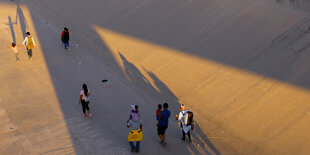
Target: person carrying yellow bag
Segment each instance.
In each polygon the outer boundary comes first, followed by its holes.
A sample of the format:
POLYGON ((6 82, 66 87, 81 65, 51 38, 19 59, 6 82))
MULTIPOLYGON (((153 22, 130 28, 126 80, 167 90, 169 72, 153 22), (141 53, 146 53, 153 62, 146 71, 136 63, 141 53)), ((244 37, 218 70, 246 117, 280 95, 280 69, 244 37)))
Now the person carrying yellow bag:
POLYGON ((27 35, 24 40, 22 44, 24 45, 25 44, 29 58, 30 62, 32 59, 32 49, 35 48, 35 44, 34 40, 32 36, 30 36, 30 32, 27 32, 26 35, 27 35))
MULTIPOLYGON (((141 119, 139 114, 139 118, 138 118, 134 120, 132 119, 128 120, 127 127, 128 128, 130 128, 130 131, 128 135, 128 140, 131 147, 131 151, 134 152, 139 152, 140 148, 140 141, 143 140, 142 123, 141 119), (134 141, 136 142, 136 146, 134 145, 134 141)), ((138 107, 136 104, 135 106, 135 112, 139 113, 138 109, 138 107)))

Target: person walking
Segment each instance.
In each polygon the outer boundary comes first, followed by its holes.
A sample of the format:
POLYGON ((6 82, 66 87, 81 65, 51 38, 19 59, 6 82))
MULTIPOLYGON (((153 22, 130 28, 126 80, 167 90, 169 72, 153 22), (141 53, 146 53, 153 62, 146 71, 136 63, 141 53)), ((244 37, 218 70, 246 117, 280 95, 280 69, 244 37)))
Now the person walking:
MULTIPOLYGON (((134 115, 127 123, 127 128, 130 128, 130 131, 128 135, 128 140, 131 148, 131 152, 139 152, 140 150, 140 141, 143 140, 142 123, 140 116, 141 115, 134 115), (136 145, 134 145, 134 142, 136 142, 136 145)), ((135 111, 139 112, 138 111, 138 105, 135 105, 135 111)))
POLYGON ((168 121, 171 114, 171 113, 168 109, 168 103, 164 103, 163 106, 164 110, 160 112, 160 114, 159 119, 157 125, 158 125, 157 132, 158 130, 158 134, 161 140, 161 143, 164 147, 167 143, 165 141, 165 132, 168 127, 168 121))
POLYGON ((11 47, 8 46, 7 48, 11 48, 15 56, 17 62, 21 61, 20 60, 18 56, 19 55, 19 51, 18 51, 17 47, 22 47, 22 45, 18 45, 18 46, 14 43, 13 42, 11 47))
POLYGON ((69 32, 67 27, 64 27, 64 30, 61 35, 61 40, 65 47, 66 50, 69 46, 69 32))
POLYGON ((140 117, 140 113, 138 109, 138 105, 130 105, 130 106, 132 109, 129 115, 129 119, 127 121, 128 123, 131 118, 133 121, 137 121, 140 117))
POLYGON ((87 109, 89 118, 91 118, 91 114, 89 106, 89 102, 90 90, 88 89, 86 84, 84 83, 82 87, 83 88, 80 92, 80 96, 79 103, 80 105, 82 102, 82 107, 84 119, 86 116, 86 111, 87 109))
POLYGON ((23 42, 21 42, 23 43, 21 44, 26 46, 26 48, 29 58, 30 62, 32 59, 32 49, 35 48, 35 42, 32 36, 30 36, 30 32, 28 32, 27 31, 26 36, 23 42))
POLYGON ((192 128, 193 117, 193 113, 190 111, 186 109, 184 104, 181 104, 180 109, 181 110, 179 114, 179 115, 176 116, 177 120, 180 122, 180 126, 182 129, 182 138, 181 138, 184 142, 185 140, 185 135, 187 135, 189 140, 189 142, 191 142, 191 138, 190 131, 192 128))

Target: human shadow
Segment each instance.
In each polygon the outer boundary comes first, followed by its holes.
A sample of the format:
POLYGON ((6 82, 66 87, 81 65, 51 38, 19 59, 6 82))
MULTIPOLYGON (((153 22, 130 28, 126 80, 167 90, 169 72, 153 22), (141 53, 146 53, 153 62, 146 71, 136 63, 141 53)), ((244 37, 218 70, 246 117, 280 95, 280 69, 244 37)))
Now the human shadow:
MULTIPOLYGON (((178 50, 179 52, 204 59, 207 61, 212 61, 252 73, 295 85, 305 88, 310 89, 309 76, 309 67, 303 67, 307 65, 301 65, 295 68, 293 65, 300 57, 301 53, 306 53, 306 46, 296 47, 292 46, 286 49, 285 53, 282 49, 277 49, 270 41, 286 30, 295 26, 284 26, 284 20, 277 23, 278 16, 272 15, 265 20, 254 18, 258 15, 264 14, 263 10, 256 7, 257 11, 249 12, 247 20, 241 19, 241 16, 237 16, 239 10, 244 8, 230 10, 226 15, 213 15, 207 8, 209 3, 203 2, 194 2, 197 6, 196 10, 191 10, 191 4, 176 3, 169 7, 164 4, 166 2, 159 2, 152 0, 148 3, 145 3, 137 9, 135 5, 130 1, 122 2, 123 9, 116 9, 113 7, 105 7, 105 11, 116 15, 114 16, 102 13, 104 19, 93 21, 95 25, 111 30, 124 35, 129 36, 169 48, 178 50), (257 22, 263 24, 258 28, 254 28, 257 22), (302 75, 296 75, 297 71, 306 73, 302 75), (235 27, 233 23, 239 23, 242 25, 235 27), (182 10, 187 10, 185 17, 182 10), (274 20, 268 24, 269 18, 274 20), (297 47, 297 51, 290 50, 297 47), (161 7, 152 7, 155 4, 161 7), (256 37, 257 33, 262 37, 256 37), (178 22, 182 20, 182 25, 178 22), (301 50, 302 48, 302 52, 295 52, 301 50), (282 25, 283 28, 279 29, 282 25)), ((303 42, 302 38, 308 37, 308 34, 300 31, 300 27, 296 28, 300 44, 309 44, 308 41, 303 42)), ((286 40, 293 40, 295 36, 284 37, 286 40)), ((309 15, 305 20, 306 25, 309 26, 309 15)), ((90 14, 96 16, 97 12, 90 10, 90 14)), ((233 5, 239 8, 239 2, 235 2, 233 5)), ((218 8, 219 10, 224 9, 226 8, 218 8)))
POLYGON ((21 28, 21 31, 24 39, 26 36, 26 30, 29 29, 28 26, 26 19, 22 10, 20 6, 18 0, 16 3, 17 7, 16 20, 17 22, 17 18, 19 19, 19 23, 21 28))
MULTIPOLYGON (((128 61, 124 55, 119 52, 119 55, 122 60, 122 62, 124 66, 124 73, 128 80, 133 83, 138 87, 142 88, 143 91, 149 91, 154 99, 161 103, 164 102, 168 102, 172 114, 176 114, 180 111, 177 110, 180 105, 180 104, 177 97, 176 96, 163 81, 160 80, 153 72, 149 71, 144 68, 143 69, 151 79, 148 80, 134 64, 128 61), (154 82, 154 86, 153 86, 150 81, 151 80, 154 82), (156 88, 154 88, 155 85, 156 88)), ((197 122, 195 132, 191 132, 193 144, 188 144, 190 150, 196 154, 212 154, 221 155, 220 151, 219 151, 208 137, 200 128, 199 124, 197 122)), ((181 131, 182 129, 180 127, 180 134, 181 136, 181 131)))
POLYGON ((5 25, 8 25, 10 28, 10 30, 12 38, 13 43, 16 43, 16 37, 13 25, 18 23, 17 22, 15 19, 15 22, 13 22, 11 17, 9 15, 8 17, 8 21, 9 23, 5 25))
MULTIPOLYGON (((197 146, 209 154, 212 154, 221 155, 220 151, 215 147, 211 139, 205 134, 203 132, 198 123, 196 123, 195 126, 195 132, 192 133, 195 133, 191 135, 193 140, 193 144, 194 142, 196 147, 197 146), (208 147, 209 149, 209 150, 207 149, 208 147)), ((195 147, 193 146, 195 145, 191 145, 191 148, 195 147)), ((215 138, 221 138, 219 137, 212 137, 215 138)))

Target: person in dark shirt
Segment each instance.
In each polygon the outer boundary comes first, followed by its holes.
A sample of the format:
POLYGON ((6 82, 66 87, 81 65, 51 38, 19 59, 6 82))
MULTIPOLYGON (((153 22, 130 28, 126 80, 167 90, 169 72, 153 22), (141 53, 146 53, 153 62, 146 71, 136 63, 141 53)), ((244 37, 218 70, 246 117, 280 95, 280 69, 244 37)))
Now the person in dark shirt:
POLYGON ((159 119, 157 124, 158 126, 158 130, 157 128, 158 134, 161 140, 161 144, 166 145, 165 138, 165 132, 168 127, 168 121, 171 114, 169 110, 168 109, 168 103, 164 103, 163 106, 164 110, 161 112, 160 113, 159 119))
POLYGON ((65 47, 66 50, 68 46, 69 48, 69 33, 68 28, 65 27, 64 30, 61 35, 61 40, 63 43, 65 47))

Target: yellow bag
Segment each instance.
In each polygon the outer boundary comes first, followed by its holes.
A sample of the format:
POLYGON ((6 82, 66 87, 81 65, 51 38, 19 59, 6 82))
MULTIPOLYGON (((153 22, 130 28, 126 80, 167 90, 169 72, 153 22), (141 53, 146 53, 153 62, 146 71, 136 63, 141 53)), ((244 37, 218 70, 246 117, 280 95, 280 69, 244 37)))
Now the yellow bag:
POLYGON ((33 42, 32 37, 28 37, 28 41, 27 46, 28 49, 33 49, 34 47, 34 46, 33 42))
POLYGON ((143 140, 143 131, 142 133, 141 129, 137 129, 139 130, 131 130, 129 133, 128 137, 128 141, 139 141, 143 140))

